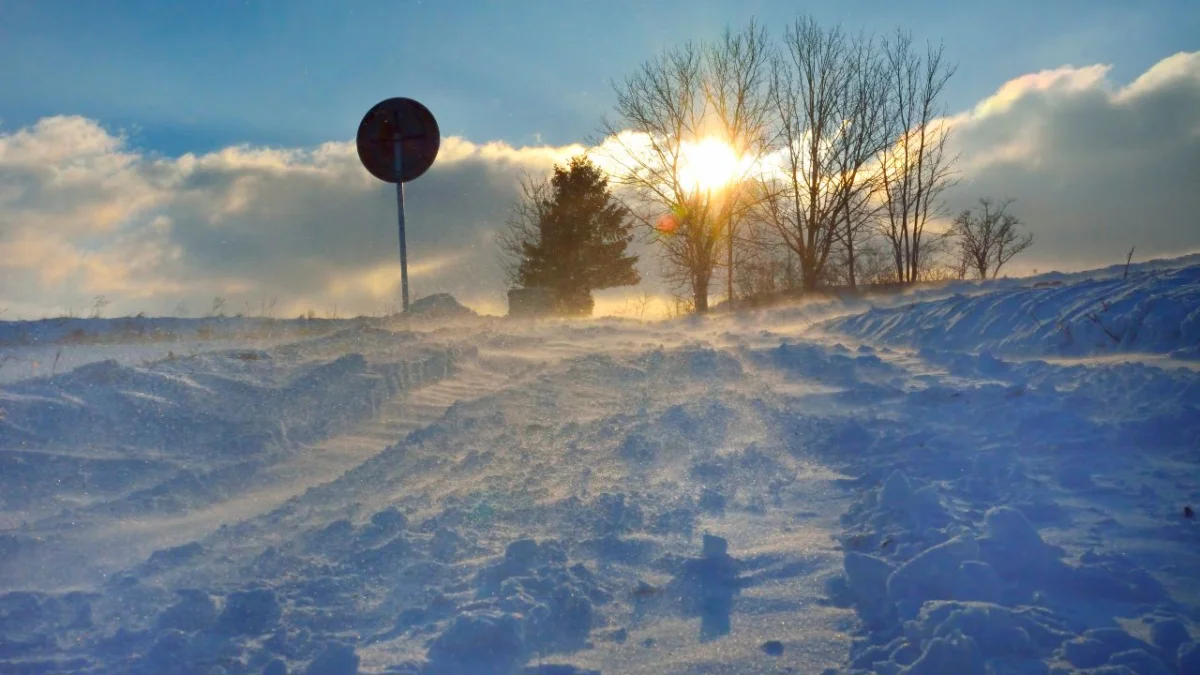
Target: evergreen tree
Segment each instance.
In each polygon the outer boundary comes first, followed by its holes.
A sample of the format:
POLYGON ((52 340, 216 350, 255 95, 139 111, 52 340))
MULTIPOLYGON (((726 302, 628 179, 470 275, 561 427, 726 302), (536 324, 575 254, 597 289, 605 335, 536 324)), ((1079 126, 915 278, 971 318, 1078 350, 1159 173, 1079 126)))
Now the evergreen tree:
POLYGON ((510 256, 507 265, 510 281, 519 288, 546 288, 554 297, 556 311, 563 314, 591 314, 593 290, 636 284, 641 280, 635 266, 638 256, 626 254, 633 237, 629 211, 612 197, 607 179, 598 167, 584 156, 576 156, 567 167, 556 166, 548 184, 526 184, 523 196, 500 239, 502 250, 510 256))

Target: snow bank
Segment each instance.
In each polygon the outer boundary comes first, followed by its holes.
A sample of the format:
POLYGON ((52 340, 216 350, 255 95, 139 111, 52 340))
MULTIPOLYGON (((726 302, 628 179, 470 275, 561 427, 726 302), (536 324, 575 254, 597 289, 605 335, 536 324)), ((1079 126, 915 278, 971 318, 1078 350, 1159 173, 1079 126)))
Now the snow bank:
POLYGON ((28 321, 0 321, 0 346, 6 347, 40 345, 89 345, 226 340, 234 339, 244 341, 260 338, 293 339, 322 334, 346 325, 348 321, 322 318, 274 319, 260 317, 220 316, 197 318, 139 317, 111 318, 59 318, 28 321))
MULTIPOLYGON (((93 363, 54 377, 25 380, 0 389, 0 512, 23 510, 25 519, 58 513, 69 522, 87 522, 100 516, 145 516, 183 513, 230 498, 255 485, 280 460, 299 451, 304 446, 373 416, 383 402, 417 386, 450 376, 463 352, 451 347, 408 349, 402 360, 369 362, 361 353, 345 353, 324 362, 291 359, 285 347, 273 352, 239 350, 170 359, 134 367, 111 361, 93 363)), ((152 565, 177 564, 160 556, 152 565)), ((344 339, 368 348, 360 336, 344 339)))
POLYGON ((477 316, 476 312, 458 303, 452 295, 447 293, 441 293, 423 297, 410 304, 406 314, 408 315, 432 318, 469 318, 477 316))
POLYGON ((905 306, 870 309, 864 313, 833 319, 824 325, 829 330, 880 344, 912 348, 929 348, 1029 356, 1085 356, 1118 352, 1141 352, 1171 354, 1185 358, 1195 358, 1200 348, 1200 264, 1187 267, 1136 273, 1127 280, 1117 277, 1086 278, 1071 281, 1039 282, 1013 287, 1011 283, 982 284, 981 293, 915 302, 905 306))

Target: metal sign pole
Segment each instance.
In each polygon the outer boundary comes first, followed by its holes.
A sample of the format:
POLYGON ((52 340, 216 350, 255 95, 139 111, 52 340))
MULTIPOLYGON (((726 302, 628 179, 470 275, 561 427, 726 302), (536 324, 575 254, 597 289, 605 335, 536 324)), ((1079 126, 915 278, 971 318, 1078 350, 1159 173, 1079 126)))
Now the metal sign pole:
MULTIPOLYGON (((403 311, 407 312, 409 305, 409 295, 407 265, 407 255, 405 229, 404 184, 402 180, 396 180, 396 190, 398 210, 398 223, 400 252, 403 311)), ((394 159, 395 173, 397 177, 402 176, 402 141, 400 131, 399 117, 397 113, 394 117, 394 129, 393 133, 394 149, 394 159)))
POLYGON ((404 204, 404 182, 416 179, 428 170, 436 158, 440 144, 440 133, 436 120, 427 108, 411 98, 394 97, 379 102, 368 111, 360 123, 356 135, 356 146, 360 161, 369 173, 380 180, 396 184, 397 217, 400 252, 403 311, 408 312, 410 298, 408 282, 406 233, 406 218, 404 204))

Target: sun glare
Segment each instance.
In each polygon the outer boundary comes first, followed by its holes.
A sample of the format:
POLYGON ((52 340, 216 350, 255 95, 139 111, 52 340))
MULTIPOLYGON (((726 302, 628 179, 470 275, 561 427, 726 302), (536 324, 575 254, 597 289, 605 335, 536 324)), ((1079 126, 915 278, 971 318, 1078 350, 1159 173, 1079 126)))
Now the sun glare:
POLYGON ((711 137, 707 137, 697 142, 686 142, 681 145, 681 154, 682 164, 679 170, 679 179, 682 184, 702 191, 716 190, 731 182, 741 171, 741 161, 731 146, 721 140, 711 137))

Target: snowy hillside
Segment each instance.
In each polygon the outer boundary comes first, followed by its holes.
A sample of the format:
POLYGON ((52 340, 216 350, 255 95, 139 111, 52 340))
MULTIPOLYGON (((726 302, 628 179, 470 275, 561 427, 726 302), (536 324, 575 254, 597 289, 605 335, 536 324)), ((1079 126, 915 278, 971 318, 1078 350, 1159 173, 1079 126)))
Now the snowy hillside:
POLYGON ((833 303, 652 323, 618 320, 524 322, 466 315, 444 298, 430 303, 428 320, 339 323, 323 334, 217 345, 191 352, 97 362, 0 385, 0 673, 888 673, 1200 673, 1200 527, 1190 509, 1200 506, 1200 373, 1193 367, 1200 334, 1200 265, 1166 264, 1135 269, 1127 281, 1112 273, 968 284, 875 301, 833 303), (1135 353, 1127 360, 1038 358, 1108 356, 1135 353), (1146 363, 1145 353, 1183 357, 1146 363))
POLYGON ((876 342, 909 348, 927 347, 963 351, 987 350, 999 354, 1050 356, 1084 356, 1117 352, 1147 352, 1194 359, 1200 356, 1200 265, 1179 269, 1136 272, 1126 280, 1119 276, 1088 278, 1072 282, 1041 280, 979 294, 955 293, 939 300, 875 309, 830 323, 833 330, 876 342))

